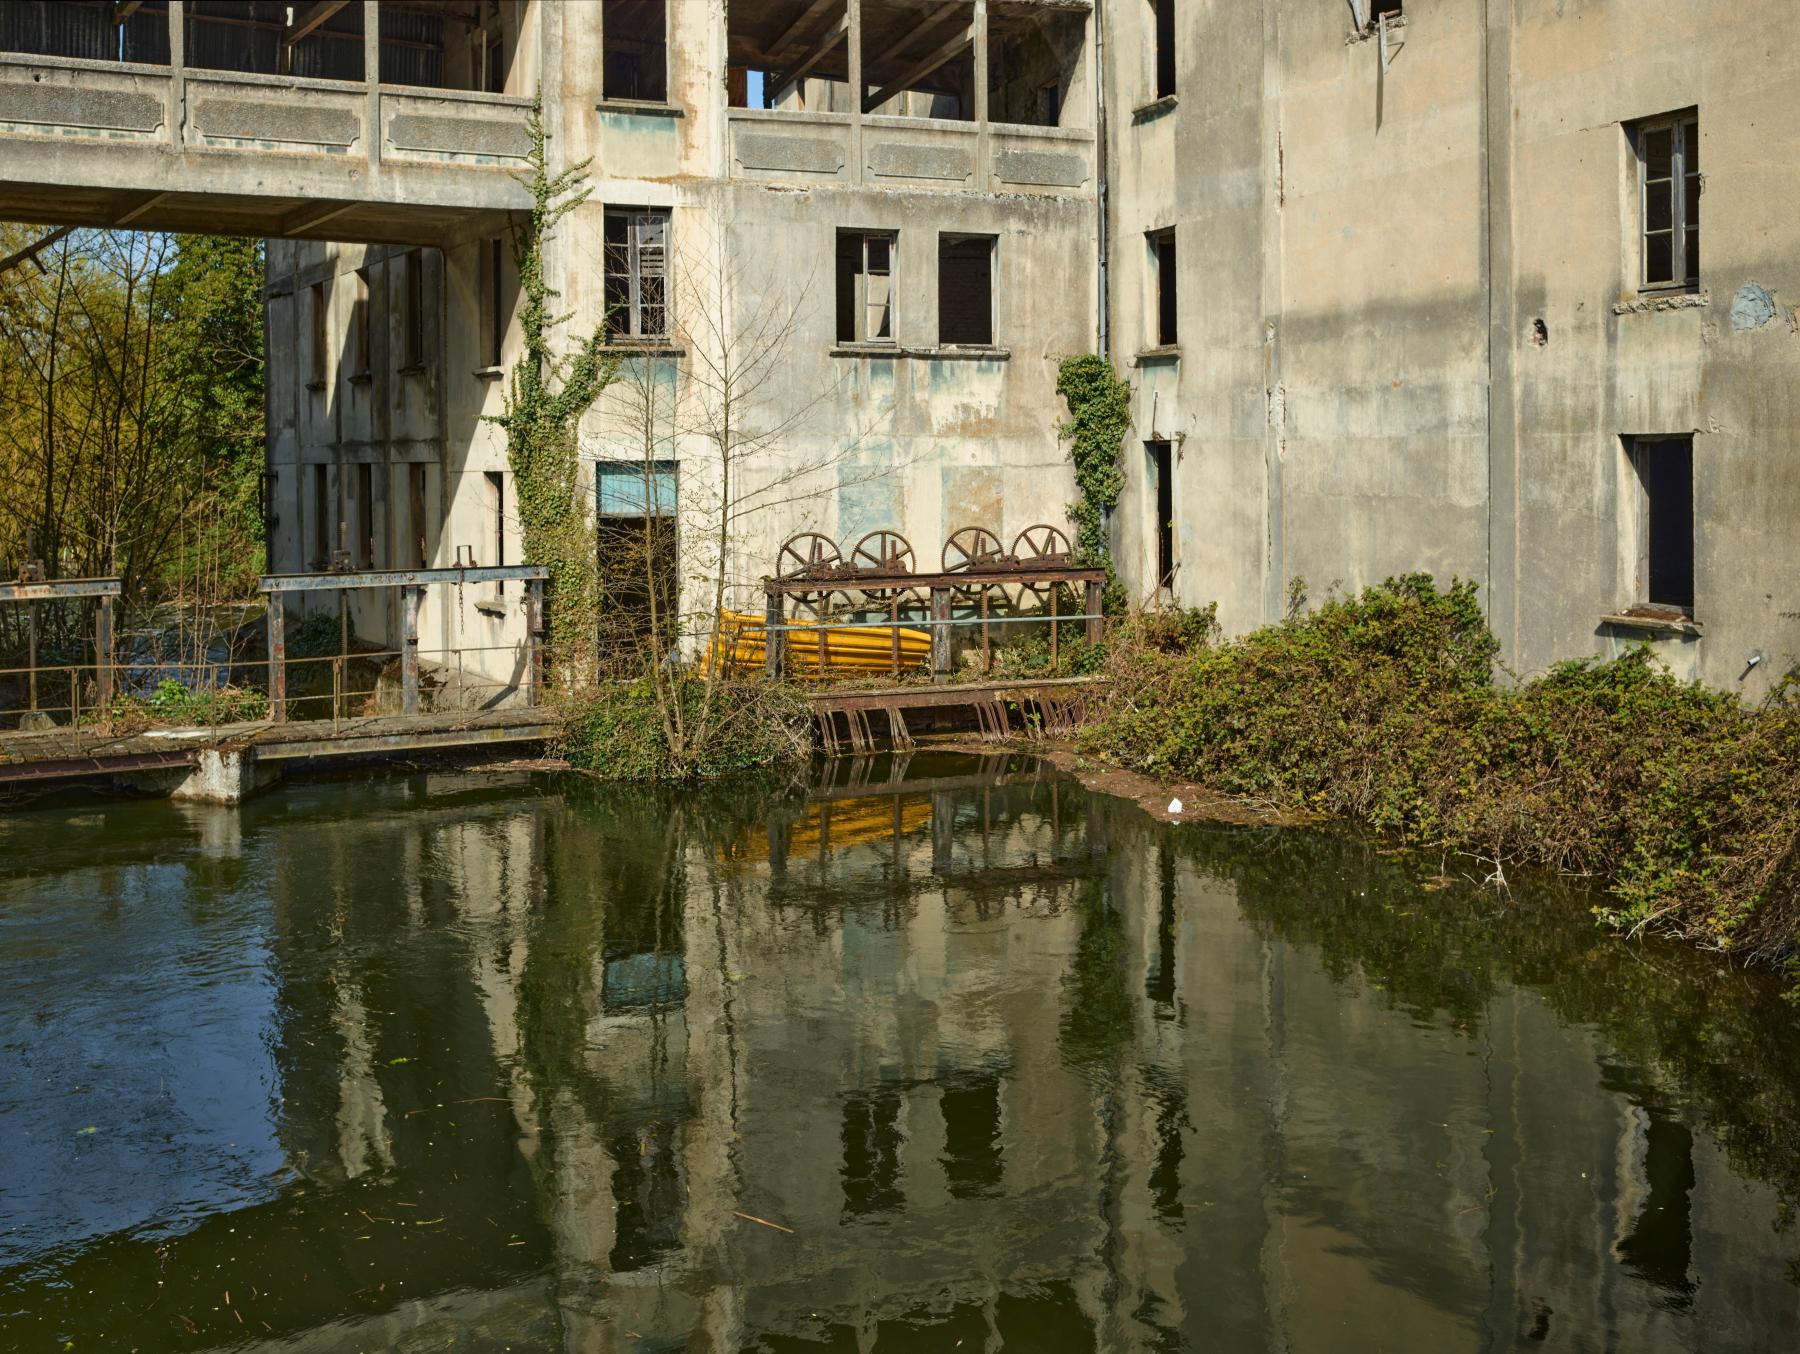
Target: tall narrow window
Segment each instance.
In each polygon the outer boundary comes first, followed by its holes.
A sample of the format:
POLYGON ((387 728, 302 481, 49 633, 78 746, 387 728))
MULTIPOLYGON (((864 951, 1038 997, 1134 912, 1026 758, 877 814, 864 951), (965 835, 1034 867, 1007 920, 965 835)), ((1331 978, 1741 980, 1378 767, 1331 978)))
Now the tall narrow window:
POLYGON ((355 559, 357 569, 370 569, 374 567, 376 545, 374 478, 372 465, 365 462, 356 467, 356 494, 355 513, 357 529, 355 559))
MULTIPOLYGON (((484 474, 487 500, 488 516, 491 526, 492 557, 491 562, 493 566, 502 567, 506 564, 505 539, 504 491, 503 473, 491 471, 484 474)), ((504 583, 496 580, 493 593, 497 596, 504 593, 504 583)))
POLYGON ((660 655, 667 653, 676 641, 680 596, 678 517, 679 464, 672 459, 596 462, 598 567, 608 604, 599 624, 603 655, 610 660, 641 657, 646 648, 660 655))
POLYGON ((424 362, 425 330, 425 312, 422 250, 414 248, 404 256, 405 318, 404 343, 404 365, 409 368, 422 366, 424 362))
POLYGON ((840 342, 882 342, 893 340, 892 309, 892 267, 895 239, 893 234, 839 231, 837 242, 837 298, 838 338, 840 342))
POLYGON ((505 41, 503 32, 493 32, 487 39, 484 52, 485 86, 487 93, 505 93, 507 74, 505 56, 505 41))
POLYGON ((604 57, 602 98, 663 103, 667 97, 667 27, 666 0, 608 0, 602 11, 604 57))
POLYGON ((604 227, 605 277, 608 334, 613 340, 646 340, 666 338, 669 332, 666 296, 669 213, 663 210, 615 208, 606 211, 604 227))
POLYGON ((1700 256, 1699 204, 1702 188, 1697 114, 1690 112, 1639 123, 1631 131, 1636 156, 1641 242, 1641 288, 1698 287, 1700 256))
POLYGON ((1178 297, 1175 229, 1170 228, 1147 235, 1154 292, 1154 343, 1159 346, 1170 346, 1178 343, 1178 297))
POLYGON ((368 271, 360 268, 355 275, 355 295, 352 318, 352 369, 350 374, 354 377, 367 377, 372 372, 372 336, 373 326, 368 271))
POLYGON ((1153 12, 1153 46, 1156 98, 1172 96, 1176 90, 1175 0, 1151 0, 1153 12))
POLYGON ((1155 536, 1157 556, 1156 565, 1156 579, 1158 588, 1172 586, 1172 576, 1175 570, 1175 540, 1171 444, 1164 439, 1146 442, 1153 491, 1155 536))
POLYGON ((480 357, 483 367, 496 367, 501 364, 507 323, 504 240, 497 237, 483 242, 481 246, 481 267, 483 310, 480 357))
POLYGON ((328 378, 327 310, 327 296, 325 283, 319 281, 308 288, 308 315, 310 327, 309 384, 316 388, 324 387, 328 378))
POLYGON ((328 467, 322 464, 316 464, 313 469, 313 547, 311 567, 317 571, 331 567, 331 507, 329 499, 329 484, 328 467))
POLYGON ((1694 517, 1692 437, 1633 438, 1629 447, 1637 481, 1635 535, 1637 561, 1635 599, 1639 605, 1692 616, 1695 602, 1694 561, 1694 517))
POLYGON ((408 540, 405 553, 413 568, 426 568, 429 562, 427 504, 427 466, 420 464, 408 465, 408 540))
POLYGON ((993 270, 996 242, 994 236, 939 235, 939 344, 948 345, 988 346, 994 343, 993 308, 993 270))

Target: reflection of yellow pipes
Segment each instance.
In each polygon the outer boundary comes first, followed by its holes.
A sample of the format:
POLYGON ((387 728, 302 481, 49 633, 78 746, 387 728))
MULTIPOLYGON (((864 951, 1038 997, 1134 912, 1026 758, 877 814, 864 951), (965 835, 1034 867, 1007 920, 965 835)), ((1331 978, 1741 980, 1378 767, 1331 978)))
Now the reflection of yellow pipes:
MULTIPOLYGON (((796 676, 818 673, 821 637, 824 645, 824 670, 827 675, 880 672, 892 668, 894 646, 893 629, 822 627, 816 622, 792 622, 794 628, 785 631, 789 671, 796 676)), ((762 670, 766 655, 766 636, 763 617, 726 610, 705 660, 707 671, 722 662, 725 671, 739 673, 762 670)), ((905 626, 899 628, 899 663, 902 669, 923 666, 930 653, 930 633, 905 626)))
MULTIPOLYGON (((873 796, 810 805, 804 817, 790 827, 788 838, 789 856, 817 855, 823 839, 833 848, 858 846, 886 840, 896 834, 895 799, 899 799, 898 835, 906 836, 925 827, 931 822, 932 804, 929 795, 873 796), (829 813, 828 831, 825 825, 825 812, 829 813)), ((767 828, 751 828, 732 858, 743 860, 764 861, 771 855, 767 828)))

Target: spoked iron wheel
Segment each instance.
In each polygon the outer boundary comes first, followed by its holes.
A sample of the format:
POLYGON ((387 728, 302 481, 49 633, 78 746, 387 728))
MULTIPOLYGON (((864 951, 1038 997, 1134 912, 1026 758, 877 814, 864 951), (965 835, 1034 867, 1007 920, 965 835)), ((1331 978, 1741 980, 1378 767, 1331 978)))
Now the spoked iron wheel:
POLYGON ((777 561, 777 577, 785 581, 820 579, 822 587, 816 592, 794 592, 788 594, 790 604, 809 610, 816 616, 823 618, 831 609, 831 588, 826 581, 843 569, 842 556, 835 541, 819 533, 804 532, 790 538, 781 546, 777 561))
MULTIPOLYGON (((1019 563, 1061 568, 1072 563, 1072 549, 1067 535, 1052 525, 1040 523, 1024 528, 1015 539, 1012 554, 1019 563)), ((1041 602, 1047 599, 1054 585, 1046 580, 1023 583, 1024 590, 1041 602)))
MULTIPOLYGON (((971 526, 955 530, 945 543, 942 558, 943 573, 962 573, 994 568, 1005 561, 1002 544, 996 534, 983 527, 971 526)), ((974 599, 993 584, 971 583, 955 588, 955 595, 962 600, 974 599)))
MULTIPOLYGON (((910 574, 914 572, 914 552, 907 539, 895 530, 883 528, 868 533, 857 542, 851 553, 850 565, 859 572, 886 574, 910 574)), ((886 603, 907 589, 883 588, 867 588, 862 590, 865 597, 874 602, 886 603)))

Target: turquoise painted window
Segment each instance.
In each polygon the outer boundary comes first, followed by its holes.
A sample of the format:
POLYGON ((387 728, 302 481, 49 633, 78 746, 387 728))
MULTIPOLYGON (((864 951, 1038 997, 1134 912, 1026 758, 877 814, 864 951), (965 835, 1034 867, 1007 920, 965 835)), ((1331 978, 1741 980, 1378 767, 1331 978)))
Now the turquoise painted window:
POLYGON ((640 461, 596 463, 598 515, 602 517, 672 517, 676 514, 677 463, 671 460, 658 460, 647 463, 640 461))

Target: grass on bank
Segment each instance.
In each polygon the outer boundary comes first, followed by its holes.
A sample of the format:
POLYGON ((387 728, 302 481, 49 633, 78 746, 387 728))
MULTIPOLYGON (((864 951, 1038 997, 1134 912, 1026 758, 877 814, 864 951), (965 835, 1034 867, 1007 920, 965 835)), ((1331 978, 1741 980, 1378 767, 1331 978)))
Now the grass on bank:
POLYGON ((1413 573, 1231 641, 1220 641, 1209 610, 1143 618, 1111 645, 1112 696, 1103 717, 1082 736, 1089 753, 1164 777, 1196 781, 1230 795, 1354 818, 1418 843, 1475 851, 1494 860, 1603 878, 1613 895, 1599 915, 1611 926, 1670 933, 1753 961, 1794 963, 1800 931, 1800 686, 1791 675, 1759 706, 1673 678, 1641 647, 1613 661, 1569 661, 1528 682, 1501 686, 1492 677, 1498 645, 1484 623, 1472 582, 1440 589, 1429 575, 1413 573))

